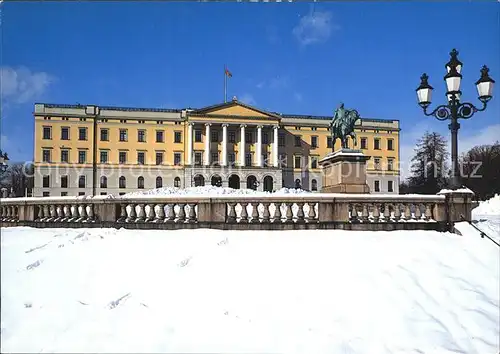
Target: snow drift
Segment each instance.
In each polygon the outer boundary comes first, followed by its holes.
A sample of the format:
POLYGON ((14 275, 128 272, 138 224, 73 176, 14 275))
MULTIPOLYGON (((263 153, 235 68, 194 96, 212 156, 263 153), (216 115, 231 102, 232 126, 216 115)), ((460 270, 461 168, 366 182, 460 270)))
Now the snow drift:
POLYGON ((215 230, 146 231, 103 229, 37 229, 19 227, 1 229, 2 322, 1 326, 2 352, 152 352, 161 353, 194 352, 241 353, 245 352, 278 353, 497 353, 499 349, 499 298, 500 256, 497 247, 475 235, 460 236, 429 231, 369 232, 336 231, 234 232, 215 230))
POLYGON ((311 193, 305 190, 297 189, 283 188, 273 193, 267 192, 257 191, 250 189, 235 189, 222 187, 208 186, 203 186, 201 187, 176 188, 166 187, 148 190, 131 192, 124 195, 129 196, 157 195, 159 196, 163 195, 167 196, 172 195, 199 195, 208 196, 212 195, 216 196, 221 195, 251 195, 260 196, 277 195, 294 194, 311 193))

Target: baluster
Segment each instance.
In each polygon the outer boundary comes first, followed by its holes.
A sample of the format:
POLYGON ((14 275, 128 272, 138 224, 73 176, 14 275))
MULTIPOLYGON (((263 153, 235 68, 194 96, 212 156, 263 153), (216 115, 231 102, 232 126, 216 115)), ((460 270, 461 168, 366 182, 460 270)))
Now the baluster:
POLYGON ((259 212, 258 208, 259 204, 258 202, 253 202, 249 203, 252 205, 252 214, 250 222, 253 223, 258 223, 260 222, 259 217, 259 212))
POLYGON ((62 206, 60 205, 55 205, 54 208, 55 208, 55 212, 56 216, 53 221, 56 222, 57 222, 61 221, 62 217, 62 206))
POLYGON ((404 213, 405 215, 405 219, 408 221, 412 219, 412 215, 410 207, 411 207, 411 204, 409 203, 405 203, 405 209, 404 213))
POLYGON ((176 221, 179 223, 184 223, 186 220, 185 208, 186 204, 180 203, 179 206, 178 220, 176 221))
POLYGON ((363 203, 362 206, 362 217, 361 215, 362 222, 368 222, 369 220, 369 214, 368 205, 367 203, 363 203))
POLYGON ((70 219, 69 217, 68 222, 74 222, 77 218, 77 206, 75 205, 70 205, 70 219))
POLYGON ((266 202, 265 202, 261 204, 263 204, 264 211, 263 212, 263 217, 262 222, 265 223, 269 223, 270 221, 270 213, 269 209, 270 203, 266 202))
POLYGON ((273 223, 282 223, 282 219, 281 208, 282 203, 280 202, 276 202, 274 203, 275 209, 273 221, 273 223))
POLYGON ((384 210, 383 212, 384 222, 388 222, 391 221, 391 209, 390 211, 391 204, 387 203, 384 203, 384 210))
POLYGON ((350 212, 349 221, 352 222, 357 222, 357 213, 355 205, 356 204, 352 204, 350 202, 348 207, 350 212))
POLYGON ((18 206, 14 206, 14 221, 19 221, 19 208, 18 206))
POLYGON ((150 208, 149 209, 147 212, 145 222, 152 222, 155 218, 155 205, 153 204, 148 204, 146 205, 150 208))
POLYGON ((55 205, 51 204, 52 205, 48 205, 49 214, 47 219, 45 220, 51 222, 55 220, 57 216, 56 211, 55 205))
POLYGON ((133 204, 128 204, 129 207, 130 205, 130 211, 128 216, 126 220, 126 222, 135 222, 136 218, 136 208, 135 204, 131 203, 133 204))
POLYGON ((169 203, 168 205, 167 203, 167 218, 164 222, 171 223, 175 222, 175 212, 174 205, 173 203, 169 203))
POLYGON ((0 204, 0 221, 5 221, 4 218, 5 217, 4 212, 4 206, 1 206, 0 204))
POLYGON ((189 203, 188 205, 189 209, 188 218, 188 222, 193 223, 195 223, 197 220, 197 216, 195 210, 196 203, 189 203))
POLYGON ((96 217, 94 208, 94 204, 92 203, 88 204, 87 205, 88 215, 87 222, 96 222, 96 217))
POLYGON ((431 203, 426 203, 425 206, 425 215, 424 220, 426 221, 430 221, 432 218, 432 214, 431 203))
POLYGON ((380 218, 380 204, 378 203, 374 203, 373 206, 373 222, 379 222, 380 218))
POLYGON ((292 223, 293 221, 293 213, 292 209, 293 203, 289 202, 285 202, 286 208, 286 217, 285 222, 288 223, 292 223))
POLYGON ((248 221, 248 216, 247 207, 248 203, 244 202, 240 202, 241 208, 241 214, 240 223, 247 223, 248 221))
POLYGON ((49 205, 47 204, 46 204, 44 205, 43 206, 43 217, 42 221, 46 222, 45 221, 50 217, 49 205))
POLYGON ((307 219, 308 222, 315 222, 316 220, 316 213, 315 209, 316 203, 312 202, 310 202, 308 203, 309 209, 307 219))
POLYGON ((154 222, 156 223, 160 223, 164 222, 165 216, 164 208, 165 204, 158 204, 158 209, 155 215, 155 219, 154 222))
POLYGON ((230 223, 235 223, 236 221, 236 214, 235 207, 237 203, 231 202, 229 203, 228 204, 228 213, 227 222, 230 223))
POLYGON ((402 206, 401 203, 395 203, 394 206, 394 221, 396 222, 400 222, 402 220, 401 207, 402 206))
POLYGON ((139 223, 145 222, 145 204, 141 204, 143 203, 137 205, 139 209, 135 222, 141 222, 139 223))
POLYGON ((78 222, 85 222, 87 219, 87 215, 86 206, 84 203, 83 205, 79 205, 78 209, 79 209, 80 214, 80 218, 79 218, 78 222), (81 210, 80 208, 81 206, 81 210))
POLYGON ((421 209, 421 204, 419 203, 415 203, 415 212, 414 219, 417 221, 421 221, 422 216, 421 209))
POLYGON ((13 221, 14 217, 14 211, 13 206, 7 206, 8 212, 8 220, 6 221, 13 221))
POLYGON ((303 202, 298 202, 296 203, 298 207, 297 214, 297 223, 304 223, 305 221, 304 215, 305 216, 303 208, 304 204, 303 202))
POLYGON ((10 210, 9 206, 5 206, 5 216, 4 221, 7 221, 7 223, 10 219, 10 210))
POLYGON ((120 215, 117 221, 120 222, 126 222, 127 218, 127 209, 126 211, 127 204, 124 203, 120 203, 120 215))

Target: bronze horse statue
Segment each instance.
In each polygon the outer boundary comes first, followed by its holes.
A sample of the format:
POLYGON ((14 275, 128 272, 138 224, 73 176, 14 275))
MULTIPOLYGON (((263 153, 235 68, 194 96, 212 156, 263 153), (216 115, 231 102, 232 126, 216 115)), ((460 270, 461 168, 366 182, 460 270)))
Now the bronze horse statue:
POLYGON ((354 130, 355 123, 360 117, 359 113, 354 109, 350 110, 345 109, 342 102, 335 112, 332 120, 329 126, 329 129, 331 133, 332 141, 332 152, 337 138, 341 140, 341 144, 342 148, 348 148, 348 142, 347 138, 350 136, 353 140, 355 147, 357 144, 357 139, 356 134, 354 130))

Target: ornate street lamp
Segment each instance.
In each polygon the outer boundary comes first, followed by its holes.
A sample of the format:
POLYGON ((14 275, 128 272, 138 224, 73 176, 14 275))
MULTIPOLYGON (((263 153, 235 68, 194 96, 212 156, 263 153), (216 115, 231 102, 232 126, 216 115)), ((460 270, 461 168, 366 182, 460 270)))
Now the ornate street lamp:
POLYGON ((485 64, 480 71, 482 76, 476 83, 479 99, 482 103, 482 107, 478 108, 471 103, 467 102, 460 102, 461 95, 460 86, 462 77, 461 72, 463 64, 458 59, 458 51, 454 48, 450 53, 451 59, 445 66, 448 73, 443 77, 446 83, 447 89, 446 95, 448 100, 447 104, 441 105, 435 108, 432 112, 428 113, 427 108, 431 104, 432 88, 428 82, 428 76, 424 73, 421 77, 421 81, 420 86, 416 89, 418 102, 426 116, 433 116, 440 120, 451 120, 449 127, 451 134, 451 149, 452 167, 451 186, 457 189, 460 185, 459 177, 460 173, 458 161, 458 146, 457 137, 460 126, 458 119, 469 119, 477 112, 486 110, 487 103, 492 97, 493 88, 495 81, 489 77, 489 70, 485 64))
POLYGON ((7 170, 8 166, 6 162, 4 162, 9 160, 7 153, 2 153, 1 149, 0 151, 0 174, 2 174, 7 170))

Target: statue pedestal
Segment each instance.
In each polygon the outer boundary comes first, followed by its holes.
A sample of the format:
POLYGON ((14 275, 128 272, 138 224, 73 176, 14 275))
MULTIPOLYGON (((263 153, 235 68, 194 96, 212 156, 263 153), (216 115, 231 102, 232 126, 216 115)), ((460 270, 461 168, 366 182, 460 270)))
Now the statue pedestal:
POLYGON ((342 148, 325 156, 319 163, 322 168, 323 181, 323 185, 321 189, 321 193, 370 193, 369 187, 366 182, 366 162, 371 157, 364 155, 362 151, 358 150, 342 148))

